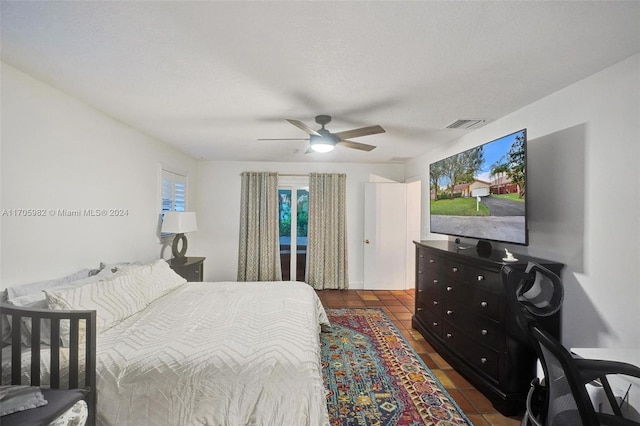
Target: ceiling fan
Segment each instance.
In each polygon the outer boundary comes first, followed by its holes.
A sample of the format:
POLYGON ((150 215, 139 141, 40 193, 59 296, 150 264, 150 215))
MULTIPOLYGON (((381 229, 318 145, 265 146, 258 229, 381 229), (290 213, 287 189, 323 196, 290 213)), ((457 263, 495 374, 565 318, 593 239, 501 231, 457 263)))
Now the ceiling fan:
POLYGON ((376 148, 376 146, 351 141, 346 139, 381 133, 386 132, 381 126, 377 125, 360 128, 334 133, 332 133, 323 127, 330 122, 332 118, 328 115, 319 115, 315 117, 315 121, 322 126, 318 131, 314 130, 310 127, 301 121, 293 119, 285 119, 290 123, 295 126, 308 133, 310 137, 307 139, 257 139, 260 140, 310 140, 310 148, 305 153, 316 152, 324 153, 332 151, 336 145, 364 151, 370 151, 376 148))

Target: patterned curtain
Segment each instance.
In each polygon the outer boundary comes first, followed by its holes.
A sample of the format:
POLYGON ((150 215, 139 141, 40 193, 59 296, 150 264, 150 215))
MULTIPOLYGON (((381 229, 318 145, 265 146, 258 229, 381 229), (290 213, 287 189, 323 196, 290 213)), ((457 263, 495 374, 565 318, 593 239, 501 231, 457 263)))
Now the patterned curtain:
POLYGON ((309 203, 306 281, 316 289, 348 289, 347 249, 346 218, 346 174, 327 174, 311 173, 309 181, 309 203))
POLYGON ((279 249, 279 215, 278 192, 278 177, 276 173, 258 172, 244 172, 241 176, 241 193, 240 234, 237 281, 277 281, 282 280, 279 249))

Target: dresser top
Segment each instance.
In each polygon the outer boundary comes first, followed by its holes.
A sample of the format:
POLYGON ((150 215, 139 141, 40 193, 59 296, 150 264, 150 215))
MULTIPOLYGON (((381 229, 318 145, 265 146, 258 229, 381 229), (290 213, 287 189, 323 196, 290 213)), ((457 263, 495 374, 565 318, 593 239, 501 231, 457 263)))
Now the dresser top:
POLYGON ((532 262, 543 265, 553 265, 560 270, 564 265, 560 263, 513 252, 513 256, 519 260, 506 262, 502 259, 506 257, 504 250, 495 248, 488 254, 478 252, 475 246, 461 243, 459 247, 468 247, 464 249, 459 248, 455 242, 444 240, 422 240, 413 242, 418 246, 439 250, 445 254, 449 254, 466 258, 471 261, 480 262, 498 267, 506 265, 522 265, 526 266, 528 262, 532 262))

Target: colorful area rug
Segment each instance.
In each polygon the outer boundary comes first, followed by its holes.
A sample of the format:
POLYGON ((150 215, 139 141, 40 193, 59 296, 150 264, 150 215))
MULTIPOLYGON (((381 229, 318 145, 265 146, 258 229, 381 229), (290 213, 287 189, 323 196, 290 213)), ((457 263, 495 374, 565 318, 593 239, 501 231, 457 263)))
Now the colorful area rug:
POLYGON ((332 326, 330 332, 322 332, 322 356, 324 382, 328 389, 327 402, 331 424, 347 426, 361 425, 400 426, 433 425, 444 426, 472 424, 464 414, 382 310, 378 309, 325 309, 332 326))

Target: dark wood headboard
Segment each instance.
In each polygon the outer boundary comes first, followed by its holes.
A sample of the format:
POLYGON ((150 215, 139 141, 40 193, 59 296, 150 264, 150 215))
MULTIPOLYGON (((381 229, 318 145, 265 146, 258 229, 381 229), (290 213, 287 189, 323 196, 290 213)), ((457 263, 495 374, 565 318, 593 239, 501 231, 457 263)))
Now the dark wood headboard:
POLYGON ((0 352, 0 362, 4 369, 5 364, 10 361, 11 375, 10 383, 3 383, 0 376, 0 385, 10 384, 17 385, 22 384, 22 353, 26 348, 21 345, 21 326, 23 318, 30 318, 32 328, 30 354, 30 386, 40 386, 41 370, 41 351, 42 347, 40 335, 41 321, 46 319, 50 320, 51 337, 50 354, 50 389, 61 389, 60 380, 61 367, 60 362, 60 320, 69 320, 70 328, 69 344, 68 389, 74 389, 79 388, 88 390, 86 401, 89 408, 89 418, 87 424, 94 425, 95 421, 97 400, 96 393, 96 311, 92 310, 74 311, 35 309, 25 308, 7 304, 0 304, 1 318, 3 330, 6 314, 11 326, 11 353, 10 360, 4 360, 0 352), (80 365, 80 347, 85 351, 84 357, 85 361, 84 365, 80 365), (84 368, 84 383, 79 383, 80 369, 84 368), (80 329, 81 320, 86 332, 81 336, 80 329))

